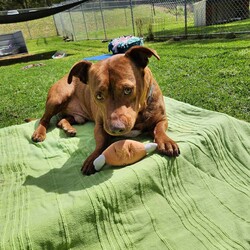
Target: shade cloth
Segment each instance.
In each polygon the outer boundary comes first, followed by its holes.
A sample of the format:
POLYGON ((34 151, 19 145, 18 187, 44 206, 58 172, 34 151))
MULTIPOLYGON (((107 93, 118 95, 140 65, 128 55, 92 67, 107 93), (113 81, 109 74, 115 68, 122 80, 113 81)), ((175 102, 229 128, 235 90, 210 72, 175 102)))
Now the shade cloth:
POLYGON ((70 2, 66 4, 56 5, 51 7, 47 7, 35 9, 29 9, 19 10, 15 13, 8 14, 8 11, 4 14, 0 14, 0 24, 13 23, 28 21, 46 17, 52 15, 53 15, 66 10, 74 7, 80 4, 89 1, 87 0, 81 0, 74 2, 70 2))
MULTIPOLYGON (((90 122, 84 125, 77 125, 77 137, 69 138, 59 129, 52 125, 43 143, 33 143, 30 138, 38 122, 0 128, 0 249, 7 249, 150 249, 196 250, 209 249, 250 249, 250 134, 250 124, 223 114, 205 110, 165 97, 166 106, 169 119, 169 136, 178 142, 181 152, 179 158, 171 158, 154 153, 135 164, 121 168, 106 167, 98 173, 90 176, 83 176, 80 172, 81 163, 95 147, 93 132, 94 124, 90 122)), ((151 139, 143 136, 137 139, 147 143, 151 139)))

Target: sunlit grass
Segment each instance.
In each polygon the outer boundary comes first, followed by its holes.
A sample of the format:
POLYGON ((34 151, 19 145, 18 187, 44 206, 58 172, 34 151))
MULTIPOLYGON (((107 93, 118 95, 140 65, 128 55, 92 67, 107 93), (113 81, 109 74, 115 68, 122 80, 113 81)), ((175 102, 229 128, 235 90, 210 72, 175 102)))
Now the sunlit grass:
MULTIPOLYGON (((237 118, 250 122, 250 86, 249 82, 250 76, 250 50, 249 39, 221 40, 216 39, 198 41, 198 40, 175 42, 170 41, 159 43, 145 43, 145 46, 155 49, 161 57, 160 62, 151 57, 149 65, 162 89, 164 95, 203 108, 226 113, 237 118)), ((0 127, 23 123, 24 119, 28 117, 40 118, 43 112, 48 89, 56 81, 69 71, 72 65, 76 62, 86 57, 107 53, 107 43, 103 43, 98 40, 65 43, 61 38, 52 38, 42 39, 29 40, 27 44, 28 48, 30 54, 40 54, 38 58, 31 61, 14 63, 8 60, 9 65, 3 66, 4 61, 0 61, 1 68, 0 91, 0 127), (54 60, 51 57, 56 50, 64 50, 69 55, 65 58, 54 60), (43 63, 44 66, 27 69, 22 69, 25 65, 43 63), (41 53, 48 56, 45 58, 41 57, 41 53)))

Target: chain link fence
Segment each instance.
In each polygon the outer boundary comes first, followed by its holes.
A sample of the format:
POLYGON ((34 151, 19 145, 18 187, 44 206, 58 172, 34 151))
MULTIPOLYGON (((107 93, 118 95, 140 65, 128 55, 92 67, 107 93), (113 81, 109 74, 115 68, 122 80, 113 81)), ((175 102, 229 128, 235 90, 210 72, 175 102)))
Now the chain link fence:
POLYGON ((202 0, 198 1, 178 0, 138 0, 134 1, 130 0, 116 0, 112 1, 98 0, 93 0, 69 10, 58 14, 54 16, 54 20, 57 31, 59 35, 75 40, 92 39, 109 39, 123 35, 134 35, 142 37, 146 39, 166 38, 176 36, 203 36, 216 34, 235 33, 250 33, 249 4, 249 0, 202 0))
POLYGON ((32 39, 52 37, 57 35, 56 24, 55 26, 53 16, 48 16, 50 17, 47 17, 35 20, 24 22, 14 23, 4 24, 0 24, 0 34, 6 34, 13 33, 20 30, 22 32, 25 39, 32 39))
POLYGON ((96 39, 107 40, 124 35, 133 35, 142 37, 149 40, 158 39, 164 39, 172 37, 191 36, 195 36, 199 38, 208 37, 215 35, 219 35, 243 33, 250 33, 249 0, 112 0, 91 0, 85 3, 67 11, 49 17, 22 23, 0 25, 0 33, 7 33, 21 29, 26 39, 43 38, 59 35, 73 40, 96 39))

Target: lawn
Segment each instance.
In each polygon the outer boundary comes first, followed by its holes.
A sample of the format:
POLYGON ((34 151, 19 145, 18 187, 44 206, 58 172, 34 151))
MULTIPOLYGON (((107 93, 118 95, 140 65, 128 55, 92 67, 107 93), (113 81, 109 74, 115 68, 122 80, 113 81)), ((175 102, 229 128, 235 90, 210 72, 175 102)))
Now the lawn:
MULTIPOLYGON (((164 95, 200 107, 207 109, 225 113, 240 119, 250 122, 250 85, 249 81, 250 77, 250 52, 249 37, 245 37, 232 40, 223 40, 219 39, 207 40, 189 40, 176 42, 170 41, 155 43, 145 43, 145 46, 155 49, 161 57, 160 61, 152 58, 149 65, 161 87, 164 95)), ((85 41, 65 43, 60 37, 52 38, 32 40, 27 40, 27 44, 30 56, 21 60, 0 60, 0 70, 1 74, 0 87, 0 127, 23 123, 24 119, 28 117, 33 118, 40 118, 43 112, 48 89, 57 80, 69 71, 72 65, 77 61, 85 57, 107 53, 107 43, 102 43, 99 41, 85 41), (55 60, 50 57, 58 50, 65 50, 69 56, 64 58, 55 60), (42 63, 42 66, 23 69, 26 65, 42 63)))

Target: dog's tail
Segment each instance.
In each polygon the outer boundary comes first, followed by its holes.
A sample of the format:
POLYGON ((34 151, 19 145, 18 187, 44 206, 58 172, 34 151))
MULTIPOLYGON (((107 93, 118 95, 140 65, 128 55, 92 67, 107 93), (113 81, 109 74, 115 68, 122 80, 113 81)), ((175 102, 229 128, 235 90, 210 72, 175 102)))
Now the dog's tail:
POLYGON ((27 118, 23 120, 28 123, 29 122, 37 120, 36 118, 27 118))

